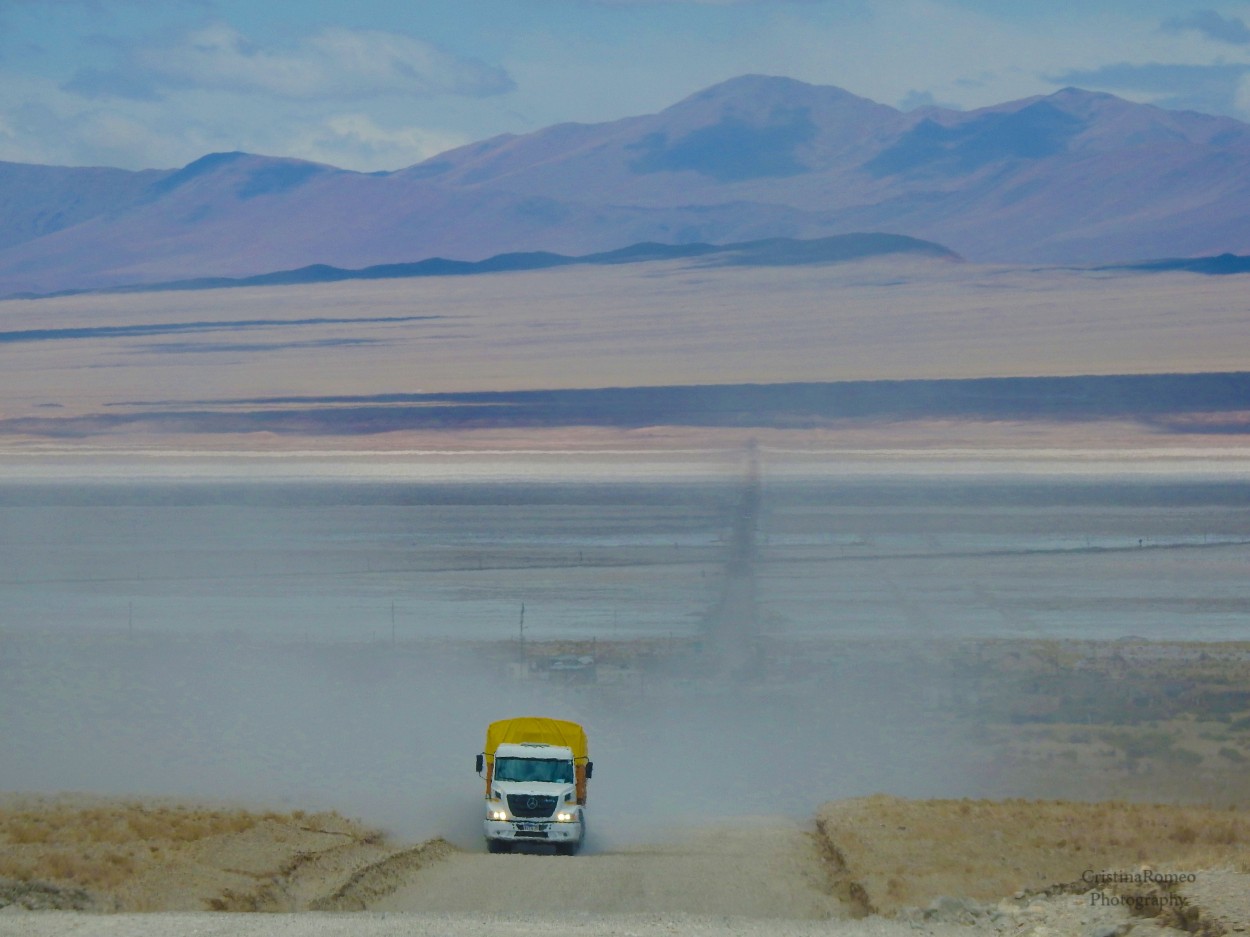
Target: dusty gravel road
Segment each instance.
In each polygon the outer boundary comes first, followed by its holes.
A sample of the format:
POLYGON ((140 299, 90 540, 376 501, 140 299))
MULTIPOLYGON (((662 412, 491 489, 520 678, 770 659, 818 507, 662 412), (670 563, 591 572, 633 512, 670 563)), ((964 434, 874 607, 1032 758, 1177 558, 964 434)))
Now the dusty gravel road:
MULTIPOLYGON (((168 935, 203 937, 389 937, 393 935, 464 937, 584 937, 589 934, 646 936, 734 934, 743 937, 1016 937, 1100 937, 1130 933, 1133 923, 1122 908, 1090 909, 1083 895, 1063 895, 998 906, 973 906, 976 916, 963 920, 965 904, 956 902, 954 918, 851 918, 849 909, 834 896, 838 886, 814 836, 792 820, 742 819, 731 827, 679 830, 655 845, 593 850, 573 859, 538 853, 501 855, 459 850, 442 841, 404 850, 363 867, 344 884, 341 876, 320 879, 319 897, 296 906, 313 909, 295 913, 209 913, 87 914, 77 912, 8 910, 0 913, 0 937, 164 937, 168 935)), ((1171 934, 1150 923, 1140 925, 1155 937, 1171 934)), ((300 888, 317 888, 318 881, 303 881, 300 888)))
POLYGON ((674 935, 735 935, 739 937, 962 937, 976 933, 959 925, 935 925, 918 929, 906 923, 874 919, 823 922, 648 914, 596 916, 572 913, 559 916, 397 913, 249 915, 195 914, 165 914, 94 916, 57 912, 0 917, 0 934, 29 937, 221 937, 414 937, 586 937, 597 934, 618 937, 670 937, 674 935))
POLYGON ((745 820, 733 828, 693 831, 657 844, 597 852, 592 848, 572 859, 542 853, 499 855, 458 851, 424 869, 396 891, 368 905, 368 910, 539 915, 551 912, 555 895, 562 911, 598 914, 689 914, 756 918, 817 920, 847 916, 844 907, 833 897, 813 837, 798 826, 774 819, 745 820))
MULTIPOLYGON (((0 936, 51 937, 67 934, 118 937, 169 935, 255 935, 259 937, 329 937, 333 935, 445 935, 469 937, 492 935, 615 935, 728 934, 792 937, 888 937, 918 933, 909 925, 877 919, 853 921, 832 892, 814 837, 795 822, 763 818, 743 820, 731 827, 677 832, 658 844, 597 851, 592 847, 575 858, 533 853, 502 855, 446 849, 439 856, 406 865, 403 853, 375 868, 380 872, 340 906, 347 908, 364 896, 364 910, 355 912, 278 914, 194 914, 96 915, 60 912, 17 912, 0 914, 0 936)), ((932 934, 967 934, 966 929, 936 928, 932 934)))

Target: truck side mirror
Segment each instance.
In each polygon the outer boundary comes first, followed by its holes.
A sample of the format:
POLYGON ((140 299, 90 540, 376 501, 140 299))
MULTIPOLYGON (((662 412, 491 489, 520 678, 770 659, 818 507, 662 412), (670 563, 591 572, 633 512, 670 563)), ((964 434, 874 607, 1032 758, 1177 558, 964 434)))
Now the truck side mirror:
POLYGON ((479 753, 476 757, 476 771, 480 776, 484 769, 484 754, 479 753))
POLYGON ((593 774, 593 762, 588 761, 586 765, 585 776, 587 779, 591 779, 593 774))

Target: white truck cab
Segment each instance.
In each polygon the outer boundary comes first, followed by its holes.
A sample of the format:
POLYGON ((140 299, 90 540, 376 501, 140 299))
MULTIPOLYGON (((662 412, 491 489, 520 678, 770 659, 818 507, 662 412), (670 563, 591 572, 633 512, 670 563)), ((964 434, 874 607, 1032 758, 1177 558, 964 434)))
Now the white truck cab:
MULTIPOLYGON (((571 745, 553 744, 549 741, 493 741, 488 735, 488 750, 478 757, 478 772, 485 771, 486 791, 484 830, 490 852, 509 852, 516 843, 550 844, 563 854, 574 854, 581 846, 586 834, 585 801, 585 783, 593 770, 585 755, 584 733, 578 725, 567 723, 578 730, 572 739, 581 751, 580 756, 571 745)), ((497 737, 534 737, 542 734, 523 727, 512 727, 505 731, 493 728, 505 724, 497 723, 491 726, 497 737)), ((522 720, 510 720, 506 723, 537 722, 532 716, 522 720)), ((555 720, 540 720, 545 723, 559 723, 555 720)))

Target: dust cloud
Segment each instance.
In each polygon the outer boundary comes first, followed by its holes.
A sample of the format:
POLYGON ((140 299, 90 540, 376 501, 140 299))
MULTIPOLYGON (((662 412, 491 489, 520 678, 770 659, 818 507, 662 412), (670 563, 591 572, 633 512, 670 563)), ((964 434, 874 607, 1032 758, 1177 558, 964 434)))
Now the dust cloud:
POLYGON ((678 670, 622 697, 510 680, 498 670, 444 651, 380 644, 347 647, 262 645, 227 640, 5 636, 0 697, 6 749, 0 788, 30 791, 74 790, 123 795, 170 795, 297 808, 333 808, 409 836, 442 835, 469 846, 480 836, 480 783, 472 768, 488 721, 517 714, 552 714, 586 723, 596 768, 590 799, 592 829, 599 847, 652 835, 669 824, 695 824, 776 813, 805 816, 824 799, 882 790, 914 795, 958 791, 949 771, 949 749, 927 730, 918 692, 920 674, 889 662, 829 681, 812 694, 746 686, 701 675, 684 687, 678 670))
MULTIPOLYGON (((983 794, 966 734, 945 705, 954 689, 943 642, 989 634, 1038 636, 1058 631, 1034 597, 1062 593, 1091 599, 1083 629, 1111 636, 1134 620, 1091 586, 1136 599, 1163 567, 1188 575, 1197 544, 1228 543, 1246 527, 1244 486, 1127 491, 1122 485, 952 487, 782 488, 749 471, 718 484, 577 486, 323 486, 294 490, 243 486, 2 488, 0 502, 5 618, 0 635, 0 789, 210 799, 289 808, 336 809, 410 838, 441 835, 468 847, 480 846, 481 783, 472 770, 488 721, 516 715, 549 715, 585 723, 596 768, 589 799, 591 851, 644 841, 675 827, 779 814, 805 818, 826 800, 882 792, 910 797, 983 794), (573 640, 652 648, 611 681, 567 685, 524 663, 573 640)), ((1222 553, 1191 588, 1246 589, 1235 558, 1222 553)), ((1226 625, 1215 612, 1190 618, 1215 634, 1226 625)))

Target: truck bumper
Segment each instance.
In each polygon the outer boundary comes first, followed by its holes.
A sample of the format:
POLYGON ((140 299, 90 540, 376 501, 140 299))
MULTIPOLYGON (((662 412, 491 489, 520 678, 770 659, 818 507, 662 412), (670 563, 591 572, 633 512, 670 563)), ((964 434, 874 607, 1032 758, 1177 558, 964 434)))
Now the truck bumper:
POLYGON ((484 820, 485 837, 489 840, 505 840, 511 842, 557 843, 561 844, 579 843, 583 836, 583 822, 527 821, 502 821, 484 820))

